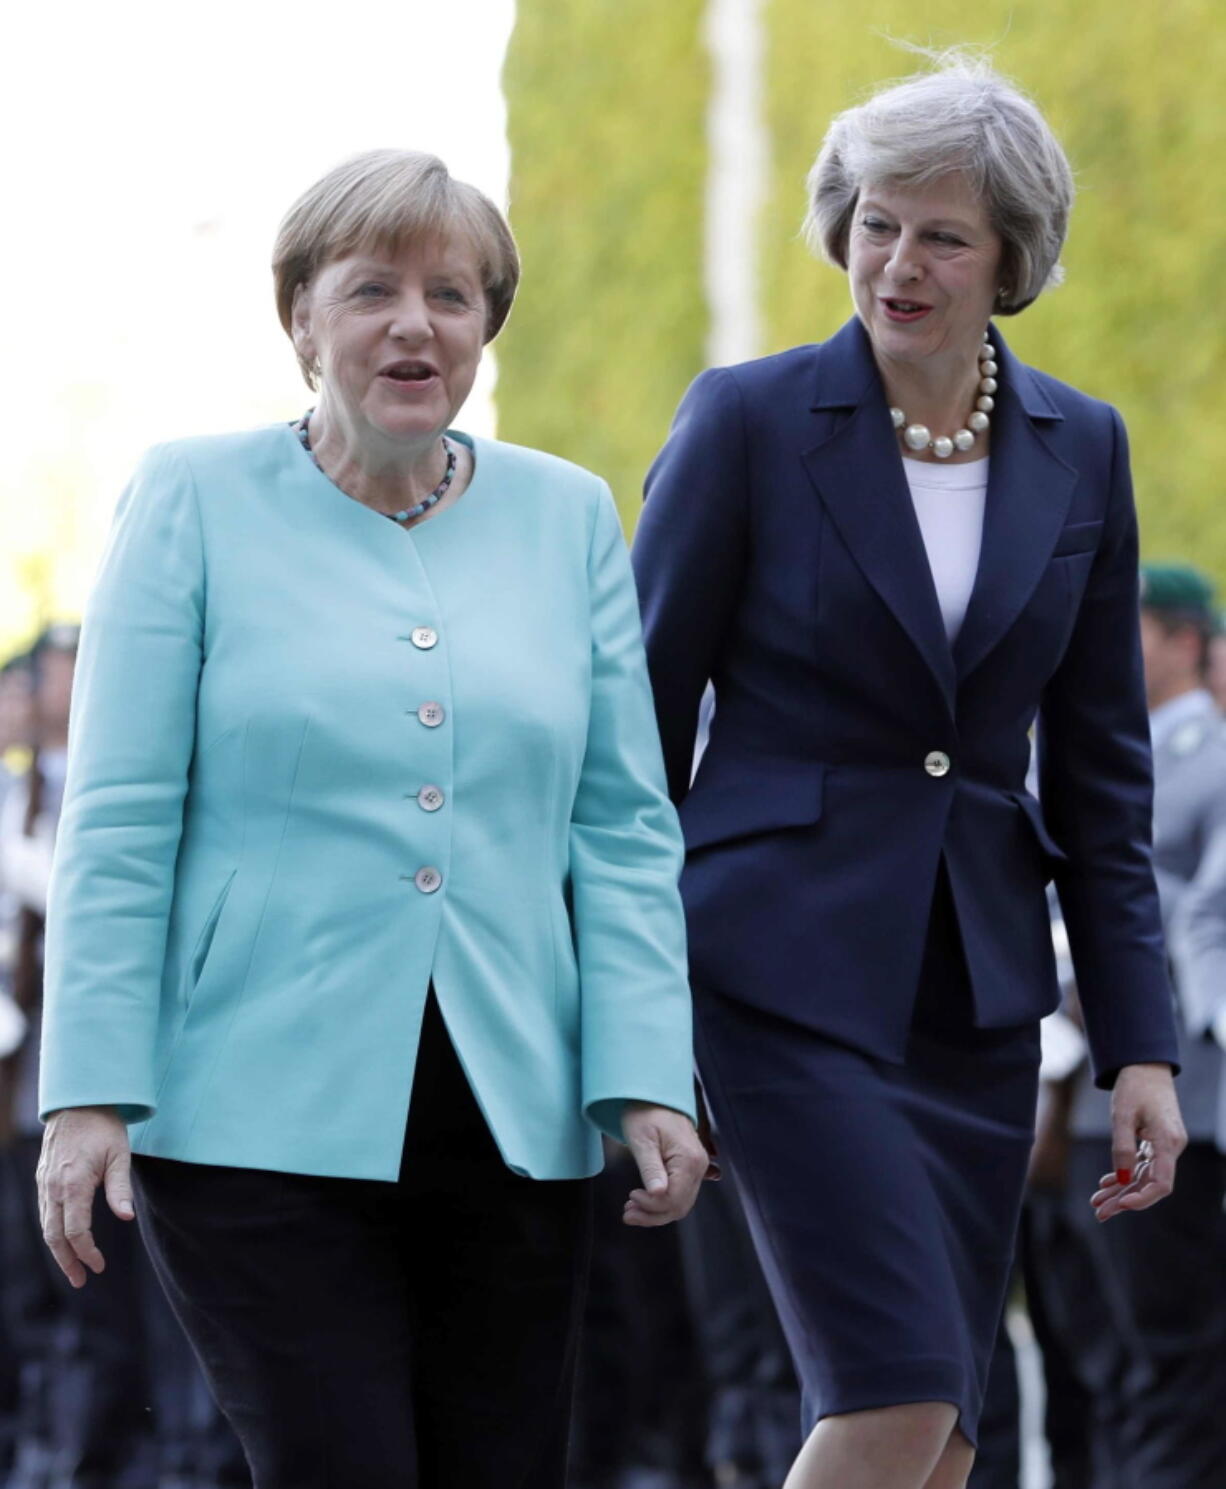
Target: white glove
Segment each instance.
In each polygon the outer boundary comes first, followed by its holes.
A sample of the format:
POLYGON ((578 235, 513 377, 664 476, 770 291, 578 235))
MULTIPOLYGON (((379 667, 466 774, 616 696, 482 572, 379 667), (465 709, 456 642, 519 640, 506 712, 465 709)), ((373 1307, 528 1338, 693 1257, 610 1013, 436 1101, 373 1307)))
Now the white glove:
POLYGON ((0 1060, 15 1052, 24 1041, 28 1028, 28 1020, 11 996, 6 992, 0 989, 0 1060))

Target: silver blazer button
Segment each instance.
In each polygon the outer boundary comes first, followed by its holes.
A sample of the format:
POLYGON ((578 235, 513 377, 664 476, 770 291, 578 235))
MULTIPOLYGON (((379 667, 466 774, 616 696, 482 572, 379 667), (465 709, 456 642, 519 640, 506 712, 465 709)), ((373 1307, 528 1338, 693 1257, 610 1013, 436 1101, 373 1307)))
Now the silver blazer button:
POLYGON ((432 649, 437 644, 438 634, 433 628, 426 626, 421 626, 414 629, 411 633, 412 644, 417 648, 423 650, 432 649))
POLYGON ((946 776, 951 768, 951 759, 944 751, 932 751, 925 757, 924 766, 927 773, 934 778, 940 778, 946 776))
POLYGON ((419 891, 426 894, 431 894, 438 890, 442 883, 442 875, 434 866, 426 866, 419 869, 414 876, 414 882, 419 891))

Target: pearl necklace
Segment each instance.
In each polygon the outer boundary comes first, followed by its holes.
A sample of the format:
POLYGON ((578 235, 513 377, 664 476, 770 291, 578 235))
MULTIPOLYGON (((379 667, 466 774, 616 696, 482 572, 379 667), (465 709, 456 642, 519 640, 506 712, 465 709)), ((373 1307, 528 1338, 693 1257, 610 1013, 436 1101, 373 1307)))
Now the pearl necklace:
MULTIPOLYGON (((442 443, 446 459, 446 468, 442 480, 431 493, 415 506, 393 513, 380 513, 393 521, 403 524, 421 515, 436 505, 448 491, 456 473, 458 458, 457 448, 444 434, 442 443)), ((309 421, 315 409, 311 409, 291 425, 304 449, 322 474, 327 475, 310 443, 309 432, 309 421)))
POLYGON ((994 350, 989 340, 989 332, 985 331, 983 343, 978 351, 980 379, 975 408, 968 418, 965 426, 951 436, 933 436, 927 426, 920 424, 908 425, 906 413, 898 407, 891 407, 890 412, 894 429, 902 431, 902 439, 909 449, 916 451, 930 450, 940 459, 948 459, 956 450, 965 451, 971 448, 977 435, 988 429, 998 387, 997 377, 998 369, 994 350))

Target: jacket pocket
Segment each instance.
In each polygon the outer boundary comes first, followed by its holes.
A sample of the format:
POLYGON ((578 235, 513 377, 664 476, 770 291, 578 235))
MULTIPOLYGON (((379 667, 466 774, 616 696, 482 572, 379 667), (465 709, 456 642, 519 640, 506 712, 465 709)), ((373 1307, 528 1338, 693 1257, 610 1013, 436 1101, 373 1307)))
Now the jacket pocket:
POLYGON ((1080 554, 1091 554, 1097 551, 1104 525, 1102 521, 1094 521, 1067 525, 1062 531, 1052 553, 1053 558, 1071 557, 1080 554))
POLYGON ((187 989, 187 998, 189 1002, 200 982, 228 896, 237 871, 233 869, 226 879, 202 928, 190 961, 187 989))
POLYGON ((687 848, 691 851, 748 836, 790 828, 810 827, 819 821, 823 807, 824 767, 820 765, 803 765, 756 774, 747 771, 743 779, 703 782, 700 776, 678 810, 687 848))
POLYGON ((1013 792, 1011 797, 1017 805, 1028 823, 1039 846, 1047 858, 1057 862, 1067 862, 1067 856, 1052 837, 1044 821, 1040 802, 1027 792, 1013 792))

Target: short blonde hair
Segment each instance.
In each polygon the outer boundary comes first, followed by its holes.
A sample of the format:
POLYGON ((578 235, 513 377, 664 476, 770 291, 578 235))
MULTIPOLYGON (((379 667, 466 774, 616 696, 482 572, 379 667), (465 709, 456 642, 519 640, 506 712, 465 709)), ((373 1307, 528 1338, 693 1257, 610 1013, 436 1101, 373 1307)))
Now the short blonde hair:
MULTIPOLYGON (((293 303, 299 289, 308 286, 323 265, 368 245, 393 249, 424 240, 459 237, 468 241, 478 256, 487 310, 484 341, 492 341, 507 320, 519 281, 520 263, 514 238, 503 214, 483 192, 451 177, 442 159, 425 152, 375 149, 344 161, 307 189, 288 211, 278 230, 272 261, 277 309, 281 324, 292 340, 293 303)), ((299 364, 309 386, 316 387, 316 371, 299 355, 299 364)))
POLYGON ((1003 241, 1001 314, 1016 314, 1064 277, 1058 259, 1065 240, 1074 193, 1073 175, 1063 150, 1035 103, 982 59, 957 49, 933 57, 934 68, 880 89, 865 102, 838 115, 831 124, 808 179, 809 206, 803 230, 811 249, 846 270, 851 219, 864 185, 923 185, 951 172, 962 173, 985 202, 990 220, 1003 241))

